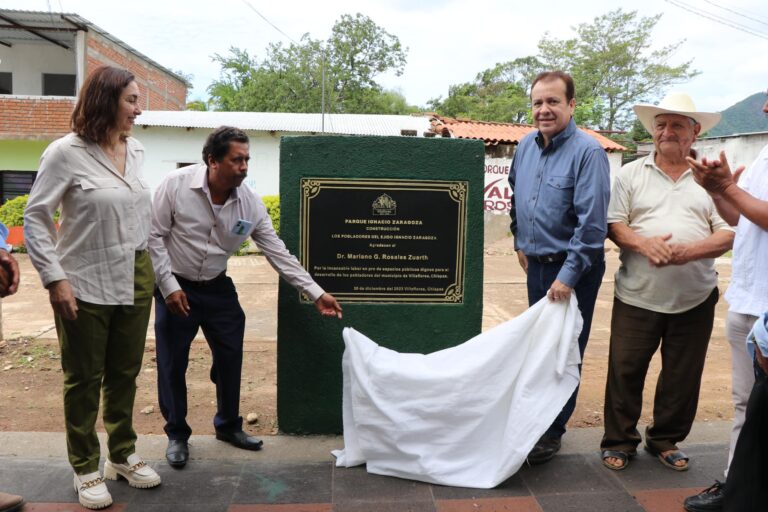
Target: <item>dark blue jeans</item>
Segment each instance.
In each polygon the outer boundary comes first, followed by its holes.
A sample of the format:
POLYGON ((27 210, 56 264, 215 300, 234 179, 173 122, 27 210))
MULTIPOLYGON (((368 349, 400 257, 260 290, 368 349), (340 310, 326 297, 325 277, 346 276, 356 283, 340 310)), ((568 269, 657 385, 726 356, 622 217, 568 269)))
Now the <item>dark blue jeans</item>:
MULTIPOLYGON (((583 358, 589 336, 595 304, 605 270, 605 261, 601 260, 593 265, 587 273, 582 276, 574 289, 583 321, 583 327, 578 339, 580 353, 583 358)), ((541 263, 529 258, 528 263, 527 283, 529 306, 531 306, 546 296, 547 292, 557 277, 563 262, 551 263, 541 263)), ((574 411, 579 388, 577 386, 572 395, 546 433, 547 437, 558 439, 565 433, 567 423, 574 411)), ((578 369, 581 373, 581 363, 578 369)))
POLYGON ((240 391, 245 315, 239 303, 234 284, 228 276, 209 286, 198 287, 179 280, 190 306, 189 316, 184 318, 171 314, 159 291, 155 291, 155 323, 159 402, 161 411, 166 421, 164 429, 169 439, 184 440, 189 438, 192 431, 186 420, 187 410, 187 396, 186 375, 191 344, 199 329, 202 329, 212 353, 211 380, 216 386, 217 412, 214 418, 214 426, 217 432, 228 433, 242 430, 242 418, 239 413, 240 391))

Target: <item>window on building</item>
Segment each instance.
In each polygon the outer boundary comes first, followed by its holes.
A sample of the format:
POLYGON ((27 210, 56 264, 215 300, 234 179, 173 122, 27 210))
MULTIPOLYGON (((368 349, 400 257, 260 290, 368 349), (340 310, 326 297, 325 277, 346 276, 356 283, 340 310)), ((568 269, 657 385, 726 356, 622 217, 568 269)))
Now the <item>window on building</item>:
POLYGON ((29 193, 36 178, 37 172, 25 171, 0 171, 0 204, 4 204, 8 200, 29 193))
POLYGON ((0 94, 12 94, 12 72, 0 72, 0 94))
POLYGON ((75 96, 76 91, 75 88, 76 76, 69 74, 43 74, 43 95, 48 96, 75 96))

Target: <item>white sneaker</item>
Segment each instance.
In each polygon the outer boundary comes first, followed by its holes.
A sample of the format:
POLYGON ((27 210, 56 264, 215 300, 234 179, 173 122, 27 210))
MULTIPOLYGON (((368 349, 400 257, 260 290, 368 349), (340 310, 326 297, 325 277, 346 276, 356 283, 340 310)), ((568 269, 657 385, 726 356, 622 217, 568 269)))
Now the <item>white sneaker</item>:
POLYGON ((113 463, 108 458, 104 466, 104 478, 111 480, 117 480, 119 476, 125 478, 131 487, 140 488, 149 488, 157 486, 161 484, 161 477, 135 453, 128 457, 127 462, 122 464, 113 463))
POLYGON ((90 509, 102 509, 111 505, 113 500, 99 471, 88 474, 80 475, 74 474, 74 488, 77 493, 80 504, 84 507, 90 509))

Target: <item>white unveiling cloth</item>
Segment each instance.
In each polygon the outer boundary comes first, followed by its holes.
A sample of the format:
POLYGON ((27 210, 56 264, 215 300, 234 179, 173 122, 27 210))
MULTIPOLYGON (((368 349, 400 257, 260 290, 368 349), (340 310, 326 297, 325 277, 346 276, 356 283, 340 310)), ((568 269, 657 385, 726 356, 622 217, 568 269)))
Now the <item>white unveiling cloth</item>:
POLYGON ((337 466, 350 467, 366 463, 368 472, 444 485, 481 488, 495 487, 518 471, 535 443, 552 423, 578 384, 580 357, 577 340, 583 322, 573 293, 570 301, 554 303, 545 298, 517 317, 454 347, 429 354, 399 353, 383 347, 351 328, 345 328, 343 334, 346 347, 343 357, 343 407, 344 449, 334 451, 337 466))

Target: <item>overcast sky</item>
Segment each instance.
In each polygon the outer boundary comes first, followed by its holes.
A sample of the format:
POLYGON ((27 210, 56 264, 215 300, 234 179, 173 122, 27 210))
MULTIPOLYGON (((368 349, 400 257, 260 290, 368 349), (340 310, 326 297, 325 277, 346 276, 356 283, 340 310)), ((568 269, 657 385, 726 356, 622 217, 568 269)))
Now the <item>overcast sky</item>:
POLYGON ((561 39, 574 35, 571 27, 594 19, 614 7, 638 11, 643 17, 664 13, 652 36, 656 48, 685 38, 685 42, 670 64, 693 60, 693 67, 703 73, 692 81, 674 88, 691 94, 699 110, 720 111, 751 94, 768 89, 768 3, 764 0, 647 0, 610 2, 587 0, 550 0, 545 2, 505 0, 385 0, 362 2, 358 0, 205 0, 0 0, 1 8, 77 13, 166 67, 194 75, 190 99, 207 98, 206 88, 219 74, 219 67, 210 59, 215 53, 226 54, 231 46, 247 49, 251 55, 263 57, 268 42, 291 41, 261 18, 250 5, 295 41, 308 32, 314 39, 326 39, 335 21, 343 14, 362 12, 395 36, 409 49, 403 76, 383 76, 378 81, 388 89, 399 89, 409 103, 424 106, 430 98, 447 95, 449 85, 471 81, 477 73, 500 62, 536 54, 538 41, 547 32, 561 39), (699 9, 727 23, 743 25, 760 34, 760 38, 692 13, 687 9, 699 9))

